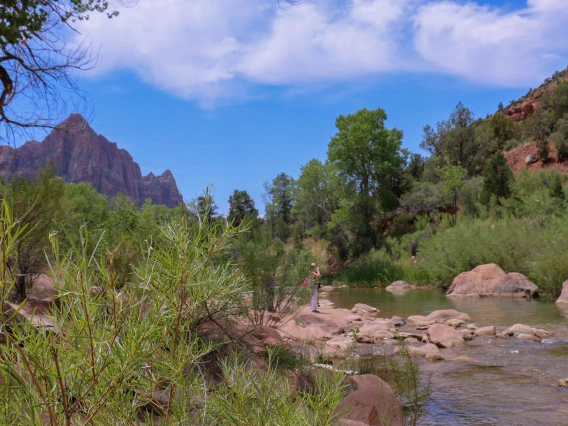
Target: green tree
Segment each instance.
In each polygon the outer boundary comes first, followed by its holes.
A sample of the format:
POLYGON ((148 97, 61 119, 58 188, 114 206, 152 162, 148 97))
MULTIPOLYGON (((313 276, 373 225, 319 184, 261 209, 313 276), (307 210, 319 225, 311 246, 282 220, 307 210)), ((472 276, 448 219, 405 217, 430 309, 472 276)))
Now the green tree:
POLYGON ((398 199, 404 191, 404 168, 409 153, 401 147, 403 132, 395 128, 388 130, 385 126, 387 115, 383 109, 372 110, 362 109, 353 114, 339 116, 336 120, 337 133, 333 136, 328 146, 328 157, 345 181, 350 200, 343 200, 340 204, 340 212, 336 212, 336 225, 339 218, 347 219, 352 231, 359 237, 368 239, 370 246, 377 245, 377 237, 371 223, 383 212, 393 210, 398 204, 398 199))
POLYGON ((103 195, 98 193, 94 187, 89 183, 65 184, 63 205, 66 212, 65 221, 66 227, 72 229, 76 232, 80 226, 87 224, 90 228, 102 227, 110 215, 110 205, 107 198, 103 195))
POLYGON ((568 113, 568 81, 562 81, 555 89, 551 96, 551 107, 554 114, 557 119, 562 117, 568 113))
POLYGON ((295 182, 294 191, 294 195, 295 203, 293 207, 293 211, 304 228, 303 231, 310 230, 312 235, 316 237, 321 237, 325 233, 325 229, 333 213, 338 206, 342 191, 342 186, 336 170, 333 163, 327 161, 323 163, 316 159, 312 159, 305 165, 301 167, 301 173, 299 177, 295 182))
POLYGON ((442 182, 442 194, 447 201, 452 204, 454 219, 454 223, 457 216, 457 203, 461 191, 464 185, 466 172, 465 168, 458 165, 453 166, 449 164, 441 168, 440 168, 438 172, 442 182))
POLYGON ((5 187, 3 196, 12 206, 14 219, 25 229, 22 238, 18 240, 15 248, 18 254, 16 267, 18 272, 16 283, 17 296, 20 301, 26 298, 27 289, 32 283, 37 274, 44 272, 46 266, 46 256, 50 255, 50 243, 48 238, 50 231, 57 230, 58 225, 63 217, 62 201, 64 193, 64 183, 61 178, 57 178, 55 169, 51 164, 40 171, 38 180, 34 182, 24 178, 16 177, 5 187))
POLYGON ((280 173, 270 182, 264 182, 265 193, 263 196, 265 203, 266 213, 265 217, 270 227, 273 237, 277 237, 284 240, 290 236, 290 226, 292 223, 292 208, 295 202, 293 195, 294 179, 285 173, 280 173))
POLYGON ((425 170, 426 158, 421 155, 416 153, 411 153, 409 159, 408 165, 406 168, 406 174, 410 176, 413 180, 417 181, 421 180, 425 170))
POLYGON ((550 192, 551 197, 563 200, 565 199, 565 194, 563 188, 561 177, 559 173, 554 173, 552 177, 550 192))
POLYGON ((506 162, 506 160, 502 152, 498 151, 488 161, 483 171, 484 181, 481 195, 481 199, 484 204, 488 205, 493 194, 498 199, 502 197, 507 199, 511 194, 511 186, 514 181, 514 177, 513 172, 506 162))
POLYGON ((552 132, 553 126, 553 114, 540 105, 539 105, 534 113, 523 122, 524 132, 536 142, 539 159, 544 162, 548 161, 549 147, 549 143, 548 138, 552 132))
POLYGON ((411 213, 415 215, 422 214, 431 215, 429 214, 437 211, 445 205, 440 189, 440 185, 436 185, 430 182, 416 182, 413 186, 412 190, 403 196, 401 200, 401 205, 407 209, 411 213))
POLYGON ((448 159, 451 165, 461 166, 471 173, 475 171, 476 161, 475 163, 476 154, 479 148, 475 137, 474 118, 472 111, 467 108, 460 102, 451 114, 448 120, 437 123, 436 130, 429 125, 424 128, 424 136, 420 146, 432 154, 439 157, 448 159))
POLYGON ((501 112, 497 112, 488 121, 492 134, 495 139, 497 143, 497 149, 502 150, 506 142, 510 140, 519 138, 520 132, 519 125, 516 123, 509 117, 505 115, 501 112))
POLYGON ((255 207, 255 203, 246 190, 234 190, 233 194, 229 198, 229 208, 228 221, 238 226, 247 216, 255 218, 258 217, 258 211, 255 207))
POLYGON ((557 129, 554 141, 557 151, 557 159, 559 163, 561 163, 568 158, 568 116, 563 119, 559 121, 557 125, 557 129))
POLYGON ((192 214, 200 220, 210 223, 217 217, 218 213, 217 214, 218 208, 215 203, 214 199, 210 192, 209 187, 202 196, 199 196, 188 204, 189 209, 192 214))

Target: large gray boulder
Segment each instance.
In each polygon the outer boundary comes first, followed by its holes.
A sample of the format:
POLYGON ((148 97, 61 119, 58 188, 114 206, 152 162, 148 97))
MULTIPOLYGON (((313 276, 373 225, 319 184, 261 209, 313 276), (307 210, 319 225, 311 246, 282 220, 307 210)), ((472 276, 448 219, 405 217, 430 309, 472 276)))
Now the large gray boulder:
POLYGON ((456 277, 447 292, 447 296, 479 295, 477 296, 507 296, 532 297, 538 294, 538 287, 523 275, 519 273, 505 273, 500 267, 495 264, 486 264, 477 267, 471 271, 462 273, 456 277))

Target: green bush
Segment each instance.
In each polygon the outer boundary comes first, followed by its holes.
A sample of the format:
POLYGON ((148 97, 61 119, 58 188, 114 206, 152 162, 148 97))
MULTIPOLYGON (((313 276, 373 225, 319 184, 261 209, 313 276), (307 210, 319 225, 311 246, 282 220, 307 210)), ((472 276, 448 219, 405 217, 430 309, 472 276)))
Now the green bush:
POLYGON ((385 249, 373 249, 349 265, 335 277, 335 281, 343 282, 354 287, 366 287, 389 284, 399 279, 403 276, 403 272, 402 268, 394 263, 385 249))
POLYGON ((419 253, 421 264, 430 278, 430 283, 445 288, 449 287, 454 277, 465 271, 470 270, 481 264, 495 263, 508 272, 518 272, 526 274, 530 271, 529 264, 538 254, 538 231, 532 222, 524 221, 516 221, 508 220, 502 221, 460 220, 456 226, 438 233, 431 239, 422 243, 419 253))

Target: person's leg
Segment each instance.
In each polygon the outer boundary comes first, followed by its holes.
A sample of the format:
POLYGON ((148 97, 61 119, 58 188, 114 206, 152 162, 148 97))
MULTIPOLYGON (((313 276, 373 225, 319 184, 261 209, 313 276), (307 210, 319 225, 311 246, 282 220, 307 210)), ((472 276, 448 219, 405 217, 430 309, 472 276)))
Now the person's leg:
POLYGON ((317 309, 317 289, 316 287, 313 291, 311 299, 311 309, 312 311, 316 311, 317 309))

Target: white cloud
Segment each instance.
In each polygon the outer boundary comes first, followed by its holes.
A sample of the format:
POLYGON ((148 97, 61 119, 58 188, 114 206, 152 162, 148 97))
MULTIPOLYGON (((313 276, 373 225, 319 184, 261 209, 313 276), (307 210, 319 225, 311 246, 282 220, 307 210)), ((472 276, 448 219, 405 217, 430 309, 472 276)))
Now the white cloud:
POLYGON ((413 18, 415 26, 414 40, 417 53, 428 62, 434 70, 443 71, 483 83, 498 84, 514 86, 525 85, 550 73, 551 66, 557 65, 559 57, 567 58, 568 33, 565 29, 568 24, 568 3, 560 8, 558 0, 531 0, 528 8, 506 13, 499 9, 468 2, 464 5, 448 1, 429 3, 419 8, 413 18))
POLYGON ((144 81, 176 96, 209 104, 225 99, 249 96, 253 87, 267 85, 291 87, 326 84, 399 71, 426 71, 452 74, 480 83, 524 85, 550 73, 561 59, 566 62, 568 50, 568 3, 556 0, 529 0, 524 8, 513 12, 476 4, 432 0, 304 0, 297 6, 279 9, 276 0, 140 0, 136 7, 122 11, 119 17, 110 21, 101 16, 95 16, 81 25, 82 34, 89 37, 95 46, 100 46, 102 65, 93 71, 95 76, 121 69, 132 70, 144 81))

